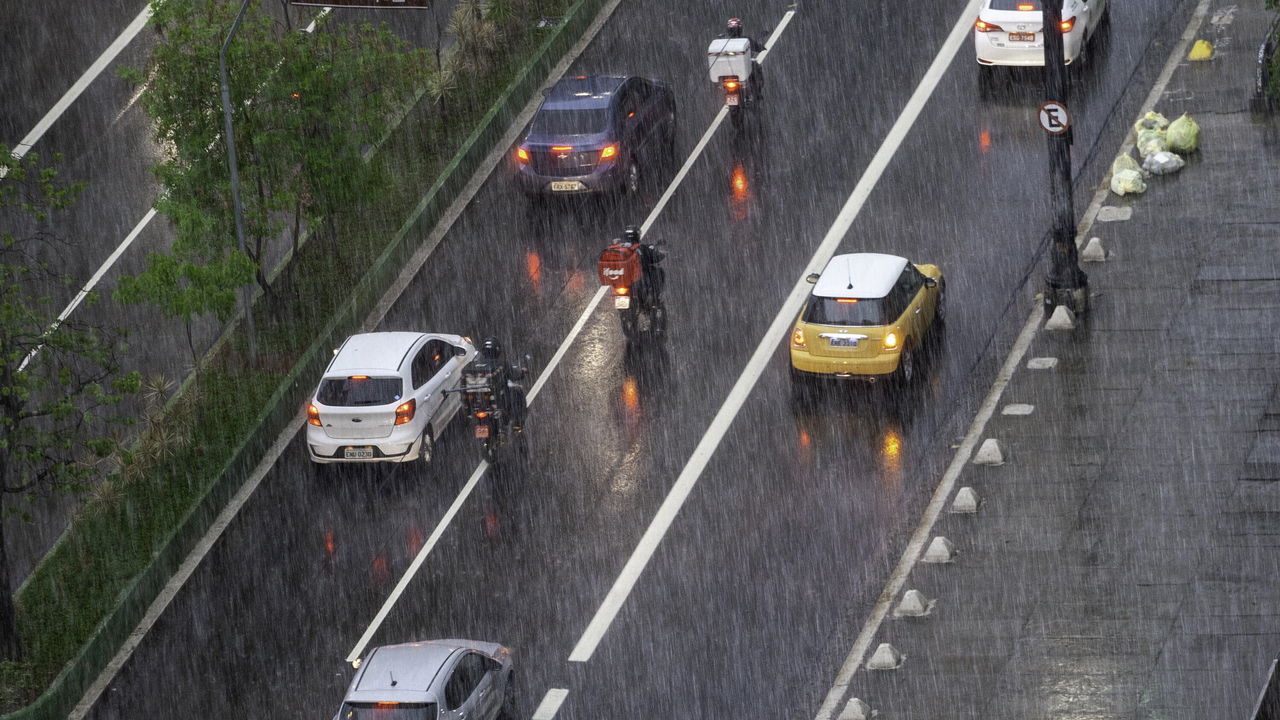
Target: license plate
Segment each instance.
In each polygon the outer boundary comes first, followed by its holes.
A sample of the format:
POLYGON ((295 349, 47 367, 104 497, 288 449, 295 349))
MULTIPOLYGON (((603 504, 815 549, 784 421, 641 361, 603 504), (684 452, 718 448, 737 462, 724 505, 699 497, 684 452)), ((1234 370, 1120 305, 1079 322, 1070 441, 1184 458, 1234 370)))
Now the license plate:
POLYGON ((475 425, 474 433, 474 437, 480 439, 486 439, 490 437, 490 426, 486 424, 475 425))
POLYGON ((829 345, 832 347, 856 348, 859 343, 859 338, 849 337, 833 337, 829 339, 829 345))
POLYGON ((1024 32, 1010 32, 1008 35, 1008 39, 1012 42, 1034 42, 1036 38, 1036 33, 1024 32))
POLYGON ((615 309, 624 310, 629 309, 631 297, 627 296, 622 296, 614 298, 615 309))
POLYGON ((552 192, 576 191, 584 189, 584 187, 582 183, 578 181, 554 181, 550 183, 552 192))
POLYGON ((726 94, 726 105, 731 106, 739 106, 739 97, 737 93, 726 94))
POLYGON ((363 460, 372 459, 374 456, 373 448, 368 445, 363 447, 349 447, 344 450, 344 458, 348 460, 363 460))

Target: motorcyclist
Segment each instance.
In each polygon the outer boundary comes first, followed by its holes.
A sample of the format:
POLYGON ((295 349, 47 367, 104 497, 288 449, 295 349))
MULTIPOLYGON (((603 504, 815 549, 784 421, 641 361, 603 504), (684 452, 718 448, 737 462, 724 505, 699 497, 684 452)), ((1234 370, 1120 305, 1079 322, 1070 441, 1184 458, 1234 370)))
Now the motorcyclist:
POLYGON ((521 432, 526 412, 526 404, 523 388, 513 381, 518 375, 506 359, 502 345, 493 337, 488 337, 482 343, 475 361, 476 372, 487 376, 492 390, 496 395, 500 407, 511 421, 513 431, 521 432))
POLYGON ((660 304, 662 292, 665 282, 665 273, 658 265, 665 257, 665 253, 654 244, 642 242, 640 229, 634 225, 627 225, 624 229, 622 238, 617 242, 624 246, 635 246, 639 251, 643 276, 653 294, 653 304, 660 304))
MULTIPOLYGON (((728 19, 723 37, 732 38, 746 38, 749 42, 749 46, 753 54, 762 52, 767 48, 752 36, 744 34, 742 21, 737 17, 728 19)), ((752 76, 751 84, 758 99, 762 99, 764 82, 761 66, 753 57, 752 62, 752 76)))

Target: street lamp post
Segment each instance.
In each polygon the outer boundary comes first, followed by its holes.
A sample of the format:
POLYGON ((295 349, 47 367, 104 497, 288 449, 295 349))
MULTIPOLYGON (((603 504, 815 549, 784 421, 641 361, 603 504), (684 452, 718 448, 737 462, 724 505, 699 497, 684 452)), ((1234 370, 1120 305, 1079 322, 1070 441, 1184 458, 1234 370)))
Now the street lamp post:
MULTIPOLYGON (((247 256, 243 225, 243 212, 239 189, 238 169, 234 138, 226 56, 227 51, 240 25, 246 10, 251 0, 243 0, 232 26, 220 51, 221 100, 224 117, 224 132, 226 141, 230 174, 235 227, 239 251, 247 256)), ((250 366, 256 366, 256 343, 252 309, 252 297, 250 288, 247 283, 242 289, 242 302, 248 335, 248 353, 250 366)))
MULTIPOLYGON (((1048 134, 1050 190, 1054 211, 1050 240, 1050 266, 1045 278, 1044 304, 1047 311, 1064 304, 1075 313, 1087 312, 1088 294, 1087 275, 1080 269, 1075 241, 1075 226, 1072 196, 1071 146, 1072 132, 1069 126, 1065 132, 1048 134)), ((1061 30, 1061 0, 1043 0, 1044 82, 1046 102, 1067 106, 1067 68, 1064 61, 1063 34, 1061 30)))

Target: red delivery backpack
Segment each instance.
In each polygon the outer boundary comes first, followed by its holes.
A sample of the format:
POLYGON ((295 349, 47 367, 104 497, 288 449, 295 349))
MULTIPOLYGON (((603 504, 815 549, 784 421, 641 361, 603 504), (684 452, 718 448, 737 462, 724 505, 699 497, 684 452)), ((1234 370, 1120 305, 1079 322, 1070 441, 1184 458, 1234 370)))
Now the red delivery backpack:
POLYGON ((599 259, 598 270, 599 279, 602 285, 609 285, 615 287, 630 287, 640 280, 642 271, 639 247, 631 245, 618 244, 611 245, 602 251, 599 259))

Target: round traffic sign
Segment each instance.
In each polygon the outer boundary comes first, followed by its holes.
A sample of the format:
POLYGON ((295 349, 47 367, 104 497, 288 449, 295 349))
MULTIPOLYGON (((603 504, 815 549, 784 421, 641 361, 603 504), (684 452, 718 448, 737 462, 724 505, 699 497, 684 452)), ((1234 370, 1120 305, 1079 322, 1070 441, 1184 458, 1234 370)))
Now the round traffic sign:
POLYGON ((1065 105, 1056 101, 1050 101, 1041 105, 1039 113, 1039 120, 1043 129, 1051 135, 1060 135, 1066 133, 1070 126, 1070 115, 1065 105))

